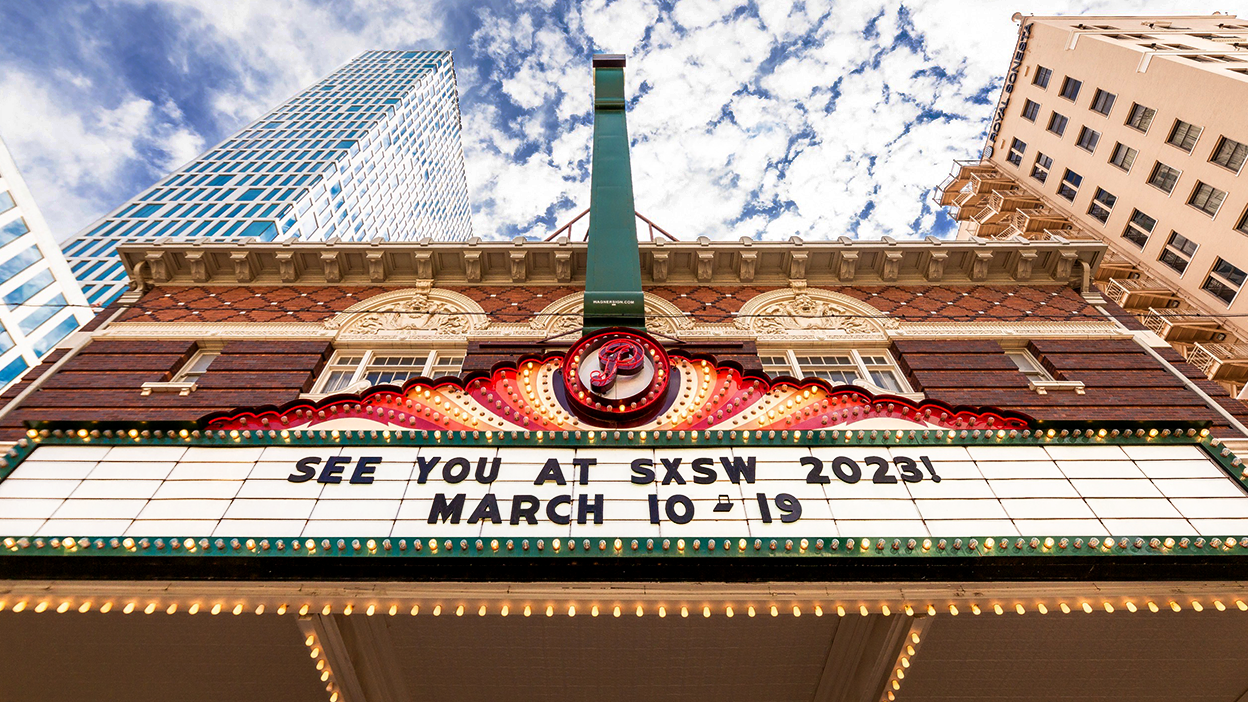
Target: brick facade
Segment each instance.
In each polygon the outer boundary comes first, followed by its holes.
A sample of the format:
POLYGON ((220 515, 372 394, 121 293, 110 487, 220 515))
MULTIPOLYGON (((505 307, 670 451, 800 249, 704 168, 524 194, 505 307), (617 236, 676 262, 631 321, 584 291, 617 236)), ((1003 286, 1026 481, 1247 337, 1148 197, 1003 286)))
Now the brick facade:
MULTIPOLYGON (((211 412, 291 402, 311 389, 334 348, 328 340, 273 339, 227 341, 193 393, 159 392, 142 395, 143 383, 168 381, 199 347, 195 340, 124 340, 104 337, 90 342, 0 423, 0 441, 20 438, 27 420, 127 421, 194 421, 211 412)), ((914 390, 950 404, 1016 410, 1042 419, 1209 420, 1220 435, 1229 433, 1229 423, 1133 340, 1106 338, 1035 339, 1026 347, 1057 380, 1081 380, 1086 394, 1063 389, 1037 394, 995 340, 933 339, 893 341, 890 351, 914 390)), ((253 323, 322 322, 360 302, 396 287, 302 287, 296 286, 162 287, 151 290, 117 318, 118 322, 195 323, 248 322, 253 323)), ((1051 285, 911 286, 866 285, 824 287, 864 302, 901 321, 961 323, 1072 319, 1105 319, 1071 288, 1051 285)), ((497 322, 526 322, 552 302, 581 290, 572 286, 482 286, 447 287, 473 299, 497 322)), ((666 298, 696 321, 724 324, 750 299, 776 286, 653 286, 647 292, 666 298)), ((469 338, 463 373, 486 372, 521 355, 561 349, 567 339, 545 344, 469 338)), ((727 339, 673 345, 687 352, 737 364, 747 371, 761 370, 753 339, 727 339)), ((1248 421, 1248 405, 1233 399, 1167 347, 1159 353, 1236 416, 1248 421)), ((7 402, 61 359, 65 351, 56 351, 2 398, 7 402)), ((1126 323, 1135 319, 1114 309, 1126 323)))

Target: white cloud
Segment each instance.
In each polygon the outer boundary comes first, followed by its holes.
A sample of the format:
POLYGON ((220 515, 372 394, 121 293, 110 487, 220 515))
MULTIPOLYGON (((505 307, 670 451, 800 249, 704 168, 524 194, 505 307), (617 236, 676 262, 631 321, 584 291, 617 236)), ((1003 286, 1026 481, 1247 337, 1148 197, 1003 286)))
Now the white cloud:
POLYGON ((104 185, 119 177, 126 165, 136 158, 138 145, 158 125, 153 119, 155 112, 152 102, 132 96, 123 97, 116 107, 92 110, 84 115, 73 102, 52 91, 48 85, 18 71, 9 71, 0 75, 0 130, 28 186, 35 195, 41 211, 54 233, 66 236, 110 205, 104 185))

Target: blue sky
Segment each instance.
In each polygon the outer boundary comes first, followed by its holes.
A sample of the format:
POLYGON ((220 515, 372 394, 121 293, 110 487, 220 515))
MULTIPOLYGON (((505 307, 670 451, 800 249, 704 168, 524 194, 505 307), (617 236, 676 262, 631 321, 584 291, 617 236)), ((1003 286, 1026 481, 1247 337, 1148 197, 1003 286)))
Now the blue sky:
POLYGON ((915 3, 799 0, 529 0, 525 2, 246 0, 8 0, 0 3, 0 130, 57 237, 63 239, 361 51, 373 48, 453 49, 461 97, 466 163, 478 237, 543 236, 588 205, 591 53, 627 53, 637 209, 680 238, 891 236, 900 238, 949 233, 951 223, 928 198, 953 163, 978 151, 1015 36, 1014 10, 1037 14, 1247 11, 1224 2, 1057 1, 1007 4, 988 0, 927 0, 915 3))

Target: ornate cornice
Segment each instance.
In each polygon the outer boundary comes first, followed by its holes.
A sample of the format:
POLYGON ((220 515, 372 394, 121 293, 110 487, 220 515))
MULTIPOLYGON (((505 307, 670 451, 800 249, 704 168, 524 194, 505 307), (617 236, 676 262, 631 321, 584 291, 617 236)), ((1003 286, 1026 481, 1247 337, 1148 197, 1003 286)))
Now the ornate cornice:
MULTIPOLYGON (((586 244, 562 238, 550 242, 525 240, 449 242, 301 242, 182 242, 132 243, 120 245, 118 251, 131 278, 143 289, 156 285, 325 285, 413 285, 424 280, 434 285, 582 283, 585 278, 586 244)), ((1096 268, 1107 249, 1103 242, 1090 240, 943 241, 930 236, 921 241, 858 241, 843 237, 833 241, 806 241, 795 236, 786 241, 713 241, 704 237, 694 241, 658 241, 638 243, 643 284, 727 285, 731 284, 784 285, 796 280, 816 285, 873 284, 1066 284, 1081 275, 1080 262, 1096 268)))

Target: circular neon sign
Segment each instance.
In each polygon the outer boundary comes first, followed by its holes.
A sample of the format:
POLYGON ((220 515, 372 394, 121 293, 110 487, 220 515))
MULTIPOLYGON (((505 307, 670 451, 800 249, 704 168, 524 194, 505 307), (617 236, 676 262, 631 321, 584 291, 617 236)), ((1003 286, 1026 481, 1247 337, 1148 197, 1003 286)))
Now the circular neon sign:
POLYGON ((639 331, 628 329, 608 329, 584 337, 574 345, 567 355, 564 363, 563 382, 571 409, 583 417, 615 424, 641 424, 660 409, 670 380, 671 367, 665 351, 654 339, 639 331))

